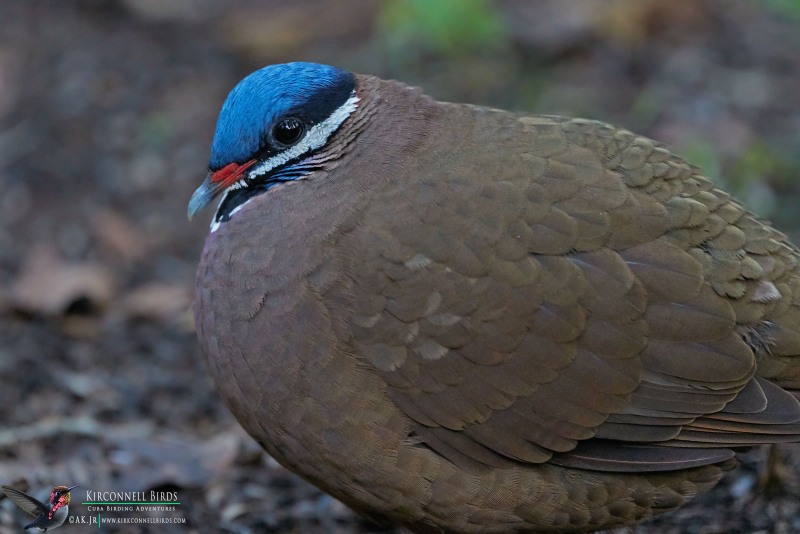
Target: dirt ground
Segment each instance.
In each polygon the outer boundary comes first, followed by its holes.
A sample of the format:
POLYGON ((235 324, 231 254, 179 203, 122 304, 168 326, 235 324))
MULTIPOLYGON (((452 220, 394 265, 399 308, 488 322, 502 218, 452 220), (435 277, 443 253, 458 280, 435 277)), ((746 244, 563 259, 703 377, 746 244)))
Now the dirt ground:
MULTIPOLYGON (((73 494, 72 516, 92 516, 85 491, 177 492, 181 503, 174 512, 106 513, 104 517, 175 517, 185 524, 104 525, 101 532, 250 532, 349 533, 374 531, 342 505, 276 465, 243 432, 215 394, 197 350, 190 312, 195 270, 211 212, 189 224, 185 217, 187 199, 203 178, 216 115, 228 90, 245 74, 266 64, 301 59, 327 63, 419 84, 438 98, 537 112, 584 116, 620 124, 670 144, 798 241, 800 228, 800 6, 796 0, 726 1, 587 0, 582 2, 503 0, 494 3, 441 1, 434 10, 420 1, 249 0, 154 0, 8 1, 0 3, 0 432, 0 481, 40 494, 56 484, 81 484, 73 494)), ((786 445, 772 451, 779 479, 762 480, 771 452, 762 448, 743 455, 743 466, 715 489, 682 510, 624 533, 800 532, 800 446, 786 445)), ((6 500, 0 504, 0 534, 18 532, 26 519, 6 500)), ((62 532, 89 530, 73 524, 62 532)))

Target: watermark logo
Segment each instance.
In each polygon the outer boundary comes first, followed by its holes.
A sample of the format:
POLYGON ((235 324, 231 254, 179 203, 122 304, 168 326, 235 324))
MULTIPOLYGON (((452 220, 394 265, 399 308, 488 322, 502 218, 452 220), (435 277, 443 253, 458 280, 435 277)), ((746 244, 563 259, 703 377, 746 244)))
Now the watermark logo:
POLYGON ((173 523, 178 524, 187 522, 184 516, 178 513, 181 503, 178 491, 121 491, 85 490, 84 499, 81 503, 89 514, 70 516, 69 521, 73 524, 100 525, 145 524, 162 524, 173 523))
POLYGON ((162 524, 186 524, 186 519, 180 512, 181 501, 177 491, 112 491, 88 489, 76 490, 77 485, 69 486, 60 485, 53 488, 46 503, 10 486, 2 485, 0 489, 9 499, 34 519, 24 529, 36 528, 42 531, 48 531, 65 524, 80 524, 99 528, 103 525, 162 524))

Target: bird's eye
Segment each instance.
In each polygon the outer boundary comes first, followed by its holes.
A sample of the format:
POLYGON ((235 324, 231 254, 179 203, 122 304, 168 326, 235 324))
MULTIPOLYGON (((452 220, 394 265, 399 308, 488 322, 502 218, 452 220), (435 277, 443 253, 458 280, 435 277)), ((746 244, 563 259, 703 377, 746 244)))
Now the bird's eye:
POLYGON ((273 137, 280 144, 288 146, 292 145, 298 142, 304 133, 304 127, 302 122, 295 117, 285 117, 278 122, 273 128, 273 137))

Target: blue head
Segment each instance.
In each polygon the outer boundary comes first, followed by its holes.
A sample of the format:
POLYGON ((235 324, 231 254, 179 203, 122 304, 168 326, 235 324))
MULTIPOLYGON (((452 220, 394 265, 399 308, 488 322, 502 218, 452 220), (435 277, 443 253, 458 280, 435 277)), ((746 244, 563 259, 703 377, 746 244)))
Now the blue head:
POLYGON ((222 190, 228 192, 215 218, 217 222, 227 219, 237 206, 276 183, 297 178, 310 170, 303 165, 303 161, 326 144, 328 139, 355 108, 357 100, 355 93, 355 78, 353 74, 331 66, 298 62, 268 66, 249 75, 237 84, 225 100, 218 119, 209 162, 209 174, 205 181, 195 192, 189 204, 189 217, 210 203, 222 190))

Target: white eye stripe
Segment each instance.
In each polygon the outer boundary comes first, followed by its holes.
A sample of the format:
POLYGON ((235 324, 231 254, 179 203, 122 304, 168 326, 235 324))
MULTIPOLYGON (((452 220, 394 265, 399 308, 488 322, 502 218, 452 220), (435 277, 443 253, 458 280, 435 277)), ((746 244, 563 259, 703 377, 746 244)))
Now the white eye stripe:
POLYGON ((321 147, 325 144, 330 136, 356 108, 359 100, 354 90, 349 99, 322 122, 313 126, 299 143, 253 167, 248 173, 248 180, 267 173, 273 169, 305 153, 321 147))
MULTIPOLYGON (((252 168, 247 174, 247 179, 240 179, 225 189, 217 209, 217 215, 229 192, 247 187, 249 180, 264 174, 303 154, 317 149, 325 145, 328 139, 356 108, 359 100, 354 90, 347 101, 330 115, 326 120, 313 126, 299 143, 263 162, 252 168)), ((215 232, 224 221, 218 219, 216 214, 210 228, 211 233, 215 232)), ((227 217, 232 216, 251 200, 249 199, 242 204, 233 209, 227 217)))

